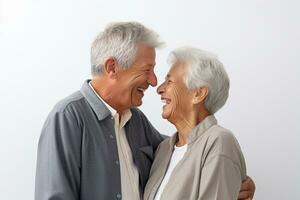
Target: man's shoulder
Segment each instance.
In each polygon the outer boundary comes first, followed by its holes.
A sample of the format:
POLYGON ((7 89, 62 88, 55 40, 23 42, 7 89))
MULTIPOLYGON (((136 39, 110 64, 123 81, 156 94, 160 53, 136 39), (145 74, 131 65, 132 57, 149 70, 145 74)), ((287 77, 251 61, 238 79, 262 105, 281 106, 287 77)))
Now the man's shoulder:
POLYGON ((131 120, 132 122, 141 124, 141 125, 153 128, 151 123, 144 113, 138 108, 134 107, 135 108, 131 108, 130 110, 132 114, 131 120))
POLYGON ((132 125, 133 124, 135 128, 139 128, 145 130, 146 132, 146 137, 157 136, 161 142, 165 137, 161 135, 160 134, 151 123, 144 113, 138 108, 135 107, 130 109, 132 114, 131 120, 130 120, 132 125))
POLYGON ((73 108, 73 109, 85 103, 84 97, 81 93, 80 91, 77 91, 73 93, 57 102, 52 111, 52 112, 57 113, 63 113, 67 110, 73 108))
POLYGON ((132 114, 133 119, 134 118, 137 118, 142 120, 144 121, 148 121, 147 117, 145 115, 139 108, 135 107, 133 108, 130 109, 130 110, 132 114))
POLYGON ((131 111, 133 115, 144 115, 144 114, 139 108, 135 107, 131 108, 130 111, 131 111))
POLYGON ((74 135, 79 125, 81 120, 77 117, 81 115, 79 114, 83 108, 83 101, 85 101, 83 95, 78 91, 77 91, 57 102, 53 108, 48 115, 44 124, 42 131, 42 135, 46 135, 51 134, 49 135, 64 133, 69 131, 65 131, 67 130, 71 130, 72 128, 72 134, 74 135), (60 127, 59 129, 58 131, 58 127, 60 127))

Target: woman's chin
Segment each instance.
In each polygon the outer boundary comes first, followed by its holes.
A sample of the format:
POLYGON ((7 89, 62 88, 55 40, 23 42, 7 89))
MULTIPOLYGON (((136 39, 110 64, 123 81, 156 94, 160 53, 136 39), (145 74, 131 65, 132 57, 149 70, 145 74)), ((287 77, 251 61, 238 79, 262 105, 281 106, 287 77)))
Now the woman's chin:
POLYGON ((169 117, 169 115, 163 111, 161 115, 163 119, 168 119, 169 117))
POLYGON ((171 124, 172 122, 172 121, 170 116, 171 115, 163 112, 162 114, 162 118, 168 120, 171 124))

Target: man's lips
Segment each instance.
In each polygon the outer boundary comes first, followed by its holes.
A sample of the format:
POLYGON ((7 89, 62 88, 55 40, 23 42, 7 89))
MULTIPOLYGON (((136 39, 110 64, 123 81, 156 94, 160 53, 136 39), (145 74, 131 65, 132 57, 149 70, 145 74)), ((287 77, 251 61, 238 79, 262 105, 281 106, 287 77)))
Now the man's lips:
POLYGON ((137 90, 143 93, 145 92, 147 88, 138 87, 137 90))
POLYGON ((137 92, 143 96, 144 96, 144 93, 147 89, 147 87, 138 87, 137 90, 137 92))

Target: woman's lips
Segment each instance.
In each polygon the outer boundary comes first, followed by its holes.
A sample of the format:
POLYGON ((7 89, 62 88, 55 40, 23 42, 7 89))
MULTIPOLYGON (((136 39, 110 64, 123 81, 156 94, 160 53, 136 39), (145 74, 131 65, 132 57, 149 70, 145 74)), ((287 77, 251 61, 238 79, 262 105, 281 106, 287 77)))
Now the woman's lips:
POLYGON ((161 99, 162 103, 166 105, 171 103, 171 99, 163 97, 161 99))

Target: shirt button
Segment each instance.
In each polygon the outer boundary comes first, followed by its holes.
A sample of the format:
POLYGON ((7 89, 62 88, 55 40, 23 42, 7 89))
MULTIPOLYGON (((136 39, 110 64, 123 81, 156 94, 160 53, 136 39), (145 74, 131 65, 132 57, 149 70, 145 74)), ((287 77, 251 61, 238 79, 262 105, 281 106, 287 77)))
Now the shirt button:
POLYGON ((121 194, 119 193, 115 196, 119 199, 121 199, 121 194))
POLYGON ((113 119, 114 119, 112 115, 110 118, 113 119))
POLYGON ((111 134, 108 136, 112 139, 114 139, 114 136, 111 134))
POLYGON ((119 161, 117 159, 115 162, 116 165, 119 165, 119 161))

